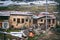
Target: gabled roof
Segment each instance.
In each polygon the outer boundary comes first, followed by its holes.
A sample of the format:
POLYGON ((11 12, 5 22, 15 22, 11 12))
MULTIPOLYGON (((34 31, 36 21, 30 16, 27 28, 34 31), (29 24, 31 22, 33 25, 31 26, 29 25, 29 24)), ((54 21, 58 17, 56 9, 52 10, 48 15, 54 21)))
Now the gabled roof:
POLYGON ((39 17, 35 15, 31 16, 34 18, 32 19, 38 19, 39 17))
POLYGON ((53 15, 45 15, 41 14, 37 16, 35 15, 32 17, 35 19, 43 18, 47 16, 48 19, 53 19, 57 18, 53 15))
POLYGON ((13 11, 12 10, 11 15, 33 15, 31 13, 33 12, 25 12, 17 11, 13 11))
POLYGON ((33 15, 33 18, 36 19, 42 18, 47 16, 47 17, 51 19, 55 19, 56 18, 52 13, 46 12, 41 12, 37 15, 33 15))
POLYGON ((31 12, 27 12, 15 11, 0 11, 0 16, 9 16, 13 14, 14 16, 14 14, 21 15, 33 15, 29 13, 33 13, 31 12))
POLYGON ((52 13, 46 12, 40 12, 40 14, 50 14, 52 13))

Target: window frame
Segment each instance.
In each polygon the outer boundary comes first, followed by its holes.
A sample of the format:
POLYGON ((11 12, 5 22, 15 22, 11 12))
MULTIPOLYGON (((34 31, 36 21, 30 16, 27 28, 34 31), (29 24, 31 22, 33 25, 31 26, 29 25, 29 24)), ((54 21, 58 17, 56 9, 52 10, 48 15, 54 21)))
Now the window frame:
POLYGON ((52 23, 54 24, 55 23, 55 19, 52 19, 52 23))
POLYGON ((40 19, 41 22, 43 22, 43 19, 40 19))
POLYGON ((17 23, 20 23, 20 18, 17 18, 17 23))
POLYGON ((14 23, 16 20, 16 18, 13 18, 14 23))
POLYGON ((26 22, 28 22, 28 19, 26 19, 26 22))
POLYGON ((24 23, 24 19, 22 17, 21 21, 22 19, 21 23, 24 23))

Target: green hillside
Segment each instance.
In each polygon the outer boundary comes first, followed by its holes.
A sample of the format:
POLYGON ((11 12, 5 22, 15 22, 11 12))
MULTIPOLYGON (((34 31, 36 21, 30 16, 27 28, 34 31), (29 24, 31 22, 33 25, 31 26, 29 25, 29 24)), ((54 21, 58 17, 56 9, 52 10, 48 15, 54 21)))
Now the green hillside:
MULTIPOLYGON (((0 7, 0 11, 3 10, 7 11, 5 10, 9 10, 13 11, 11 10, 23 11, 29 11, 34 12, 38 11, 36 12, 41 12, 45 11, 46 7, 44 6, 30 6, 32 7, 28 6, 11 6, 7 7, 0 7)), ((56 6, 48 6, 48 12, 51 12, 56 11, 56 6)))

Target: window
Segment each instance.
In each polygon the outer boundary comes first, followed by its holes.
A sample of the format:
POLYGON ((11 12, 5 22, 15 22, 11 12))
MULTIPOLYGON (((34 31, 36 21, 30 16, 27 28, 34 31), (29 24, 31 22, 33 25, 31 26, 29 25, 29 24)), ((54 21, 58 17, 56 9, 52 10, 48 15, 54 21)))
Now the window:
POLYGON ((14 28, 14 26, 12 24, 10 28, 14 28))
POLYGON ((54 19, 53 18, 52 23, 55 23, 54 19))
POLYGON ((48 23, 52 22, 50 21, 52 20, 48 19, 48 23))
POLYGON ((22 19, 22 23, 24 23, 24 19, 22 19))
POLYGON ((41 23, 43 21, 41 18, 41 23))
POLYGON ((13 17, 13 21, 16 21, 15 17, 14 19, 13 17))
POLYGON ((26 19, 26 23, 28 20, 29 19, 26 19))
POLYGON ((20 23, 20 18, 17 18, 17 23, 20 23))

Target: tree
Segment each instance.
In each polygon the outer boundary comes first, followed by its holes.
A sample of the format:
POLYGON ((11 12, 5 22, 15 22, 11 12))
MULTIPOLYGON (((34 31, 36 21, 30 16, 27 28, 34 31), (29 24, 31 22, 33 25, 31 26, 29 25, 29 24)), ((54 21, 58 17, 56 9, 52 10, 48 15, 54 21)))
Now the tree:
POLYGON ((54 0, 59 3, 59 5, 57 5, 57 9, 59 13, 60 12, 60 0, 54 0))
POLYGON ((57 5, 57 10, 59 13, 57 15, 57 20, 59 20, 60 21, 60 0, 54 0, 59 3, 59 5, 57 5))

